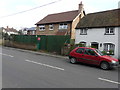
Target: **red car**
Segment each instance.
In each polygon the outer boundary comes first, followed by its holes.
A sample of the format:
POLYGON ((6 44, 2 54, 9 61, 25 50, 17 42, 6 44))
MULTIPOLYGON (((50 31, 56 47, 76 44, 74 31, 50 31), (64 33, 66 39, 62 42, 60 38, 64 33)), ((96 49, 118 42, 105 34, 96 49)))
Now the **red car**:
POLYGON ((118 59, 116 59, 110 56, 104 55, 97 49, 93 48, 82 47, 78 47, 76 48, 70 52, 69 57, 71 63, 73 64, 79 62, 81 62, 89 64, 93 64, 99 66, 101 67, 99 68, 106 70, 112 68, 114 67, 112 66, 118 66, 119 64, 119 63, 118 59))

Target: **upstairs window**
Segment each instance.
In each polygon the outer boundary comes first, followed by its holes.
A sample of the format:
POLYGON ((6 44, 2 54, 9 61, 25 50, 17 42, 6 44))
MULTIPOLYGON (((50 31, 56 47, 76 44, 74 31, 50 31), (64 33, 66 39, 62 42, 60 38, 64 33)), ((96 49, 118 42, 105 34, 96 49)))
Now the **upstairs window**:
POLYGON ((87 35, 87 29, 80 29, 80 35, 87 35))
POLYGON ((64 23, 60 24, 59 25, 59 29, 68 29, 68 25, 64 23))
POLYGON ((108 28, 105 28, 105 35, 114 35, 114 28, 112 27, 108 28))
POLYGON ((52 24, 49 25, 49 30, 53 30, 54 29, 54 25, 52 24))
POLYGON ((40 25, 39 27, 40 31, 44 31, 45 29, 45 25, 40 25))

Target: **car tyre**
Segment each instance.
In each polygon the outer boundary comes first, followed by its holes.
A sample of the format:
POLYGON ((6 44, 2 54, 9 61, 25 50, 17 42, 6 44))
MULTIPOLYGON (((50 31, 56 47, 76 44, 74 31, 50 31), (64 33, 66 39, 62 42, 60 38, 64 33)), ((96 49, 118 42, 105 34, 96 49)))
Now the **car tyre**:
POLYGON ((103 62, 100 64, 100 68, 104 70, 106 70, 110 69, 110 66, 108 62, 103 62))
POLYGON ((70 61, 70 63, 74 64, 77 63, 76 58, 71 58, 70 61))

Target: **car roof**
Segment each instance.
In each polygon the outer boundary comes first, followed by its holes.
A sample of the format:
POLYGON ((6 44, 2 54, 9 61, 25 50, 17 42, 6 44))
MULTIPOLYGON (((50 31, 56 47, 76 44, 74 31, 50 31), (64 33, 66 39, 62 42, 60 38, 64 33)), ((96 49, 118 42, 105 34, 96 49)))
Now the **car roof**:
POLYGON ((90 49, 96 50, 95 49, 95 48, 83 47, 76 47, 79 48, 90 49))

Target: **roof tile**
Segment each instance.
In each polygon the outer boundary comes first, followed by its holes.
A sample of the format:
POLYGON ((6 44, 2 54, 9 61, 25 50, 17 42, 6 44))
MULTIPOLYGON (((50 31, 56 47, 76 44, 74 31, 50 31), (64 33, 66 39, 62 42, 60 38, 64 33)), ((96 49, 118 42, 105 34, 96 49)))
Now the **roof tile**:
POLYGON ((36 24, 36 25, 45 24, 55 23, 64 22, 70 22, 74 20, 74 19, 78 14, 78 10, 74 10, 76 11, 71 11, 60 13, 55 14, 51 14, 47 16, 41 20, 37 23, 36 24))

